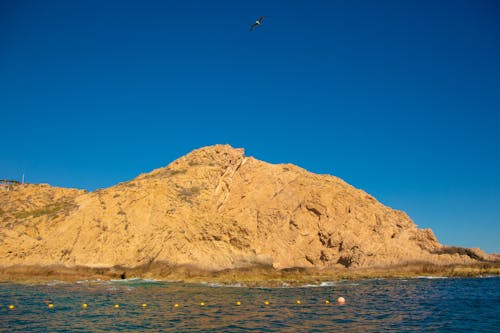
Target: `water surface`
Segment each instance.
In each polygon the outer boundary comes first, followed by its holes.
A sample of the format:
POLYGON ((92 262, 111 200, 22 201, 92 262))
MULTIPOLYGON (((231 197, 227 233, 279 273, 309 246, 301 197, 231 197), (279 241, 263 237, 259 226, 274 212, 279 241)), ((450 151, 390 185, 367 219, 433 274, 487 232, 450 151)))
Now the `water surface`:
POLYGON ((333 282, 294 288, 249 288, 242 286, 221 286, 206 284, 184 284, 138 280, 113 281, 109 282, 87 281, 76 283, 57 282, 29 285, 24 284, 0 283, 0 332, 332 332, 500 332, 500 277, 484 278, 446 278, 384 279, 333 282), (345 305, 337 305, 335 300, 342 295, 347 301, 345 305), (14 305, 15 309, 9 311, 8 305, 14 305), (88 303, 88 308, 82 308, 82 303, 88 303))

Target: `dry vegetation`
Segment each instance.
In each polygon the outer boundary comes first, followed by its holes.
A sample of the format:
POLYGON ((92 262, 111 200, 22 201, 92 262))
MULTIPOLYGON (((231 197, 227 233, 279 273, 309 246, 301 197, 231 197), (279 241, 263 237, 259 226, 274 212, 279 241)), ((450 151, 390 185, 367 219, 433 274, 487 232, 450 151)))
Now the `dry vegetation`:
POLYGON ((77 207, 73 202, 69 201, 56 202, 58 203, 49 204, 41 208, 36 209, 29 211, 25 211, 17 212, 15 215, 16 218, 21 219, 32 217, 34 218, 46 215, 46 216, 50 217, 54 217, 60 213, 66 215, 73 209, 77 207))

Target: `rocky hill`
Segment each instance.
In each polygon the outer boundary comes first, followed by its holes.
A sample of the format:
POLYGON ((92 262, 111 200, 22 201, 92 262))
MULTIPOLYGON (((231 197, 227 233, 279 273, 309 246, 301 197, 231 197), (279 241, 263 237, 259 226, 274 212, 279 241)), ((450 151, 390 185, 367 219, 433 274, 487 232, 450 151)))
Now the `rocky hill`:
POLYGON ((235 149, 227 145, 216 145, 196 150, 164 167, 112 187, 91 192, 40 185, 18 185, 12 191, 0 191, 0 267, 20 266, 112 267, 117 265, 130 268, 158 263, 173 267, 186 266, 204 270, 218 270, 266 265, 278 269, 297 267, 335 269, 399 265, 411 262, 427 262, 435 264, 470 264, 489 260, 481 250, 442 246, 430 229, 418 229, 406 214, 383 205, 370 195, 333 176, 314 174, 291 164, 269 164, 244 155, 244 149, 235 149))

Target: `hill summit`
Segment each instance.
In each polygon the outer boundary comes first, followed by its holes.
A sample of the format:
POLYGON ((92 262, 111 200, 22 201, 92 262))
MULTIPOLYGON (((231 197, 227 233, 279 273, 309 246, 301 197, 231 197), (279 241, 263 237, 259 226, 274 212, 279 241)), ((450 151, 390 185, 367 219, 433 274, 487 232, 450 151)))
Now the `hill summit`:
POLYGON ((169 267, 187 266, 209 271, 264 266, 277 269, 294 268, 336 269, 399 265, 412 262, 427 262, 437 264, 470 264, 488 260, 488 256, 478 249, 447 247, 440 244, 430 229, 419 229, 404 212, 386 207, 368 194, 333 176, 313 174, 292 164, 270 164, 245 155, 243 149, 235 149, 228 145, 215 145, 195 150, 164 167, 112 187, 91 192, 40 185, 21 185, 0 193, 0 266, 4 268, 16 266, 50 266, 103 268, 116 266, 131 268, 159 263, 169 267))

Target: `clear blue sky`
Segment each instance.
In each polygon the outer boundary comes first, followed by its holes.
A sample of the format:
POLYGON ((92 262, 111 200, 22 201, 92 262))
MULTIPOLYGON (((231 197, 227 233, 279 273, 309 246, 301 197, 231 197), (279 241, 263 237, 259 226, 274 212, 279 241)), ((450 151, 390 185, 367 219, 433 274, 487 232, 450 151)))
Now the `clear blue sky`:
POLYGON ((500 3, 494 0, 324 1, 123 1, 45 1, 0 0, 0 178, 20 179, 23 173, 29 182, 92 190, 107 187, 165 165, 196 148, 222 142, 246 149, 246 154, 271 163, 292 162, 313 172, 335 175, 368 192, 388 206, 406 211, 420 227, 430 227, 444 244, 483 248, 490 252, 500 252, 500 3), (263 26, 249 33, 249 25, 262 14, 267 16, 263 26))

